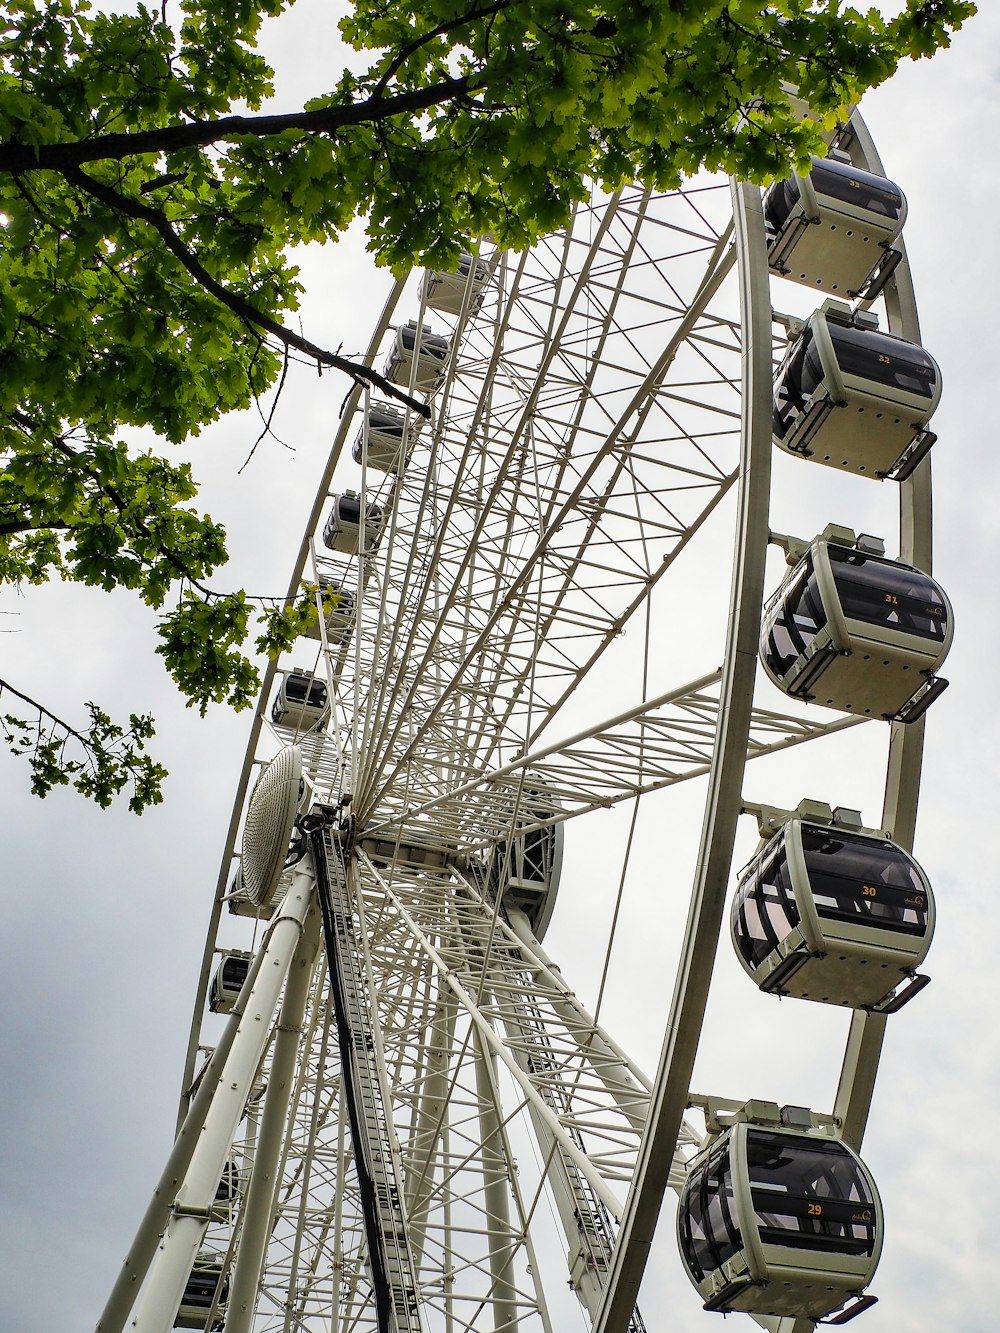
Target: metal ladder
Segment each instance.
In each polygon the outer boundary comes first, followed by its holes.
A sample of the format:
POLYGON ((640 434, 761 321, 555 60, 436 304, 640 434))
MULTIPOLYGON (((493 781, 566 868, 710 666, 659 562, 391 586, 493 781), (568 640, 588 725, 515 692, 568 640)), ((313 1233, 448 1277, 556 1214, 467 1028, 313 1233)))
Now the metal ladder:
POLYGON ((354 904, 341 846, 335 830, 327 824, 310 834, 323 920, 328 966, 343 1073, 343 1085, 360 1188, 379 1333, 421 1333, 416 1275, 409 1243, 396 1155, 392 1152, 393 1134, 390 1110, 382 1086, 376 1052, 378 1020, 369 999, 356 929, 354 904))

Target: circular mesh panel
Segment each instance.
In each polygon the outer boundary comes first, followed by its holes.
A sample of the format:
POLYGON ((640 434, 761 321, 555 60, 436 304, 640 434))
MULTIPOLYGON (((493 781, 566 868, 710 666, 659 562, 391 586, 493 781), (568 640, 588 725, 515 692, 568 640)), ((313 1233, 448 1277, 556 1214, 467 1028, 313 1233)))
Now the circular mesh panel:
POLYGON ((302 760, 298 746, 283 748, 263 771, 251 797, 242 839, 241 875, 244 889, 250 901, 259 907, 268 906, 284 865, 300 795, 302 760))

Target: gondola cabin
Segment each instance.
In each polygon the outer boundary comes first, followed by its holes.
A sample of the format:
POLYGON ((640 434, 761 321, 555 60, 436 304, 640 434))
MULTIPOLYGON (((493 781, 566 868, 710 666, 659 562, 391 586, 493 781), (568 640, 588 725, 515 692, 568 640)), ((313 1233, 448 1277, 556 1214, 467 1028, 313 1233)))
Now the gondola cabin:
POLYGON ((248 974, 253 955, 242 951, 228 951, 222 953, 219 963, 212 977, 209 994, 209 1007, 212 1012, 224 1014, 232 1013, 248 974))
POLYGON ((852 1297, 858 1298, 874 1274, 883 1242, 882 1210, 875 1184, 863 1163, 844 1142, 805 1131, 740 1123, 733 1125, 691 1161, 678 1209, 678 1239, 683 1261, 708 1310, 821 1319, 839 1309, 852 1297))
MULTIPOLYGON (((832 126, 827 123, 827 117, 825 113, 814 111, 806 99, 800 96, 798 88, 790 83, 782 81, 781 90, 787 100, 789 109, 796 120, 811 123, 812 128, 818 131, 822 139, 830 149, 840 137, 845 127, 843 123, 839 121, 832 126)), ((782 24, 788 21, 779 17, 778 23, 782 24)))
POLYGON ((503 838, 494 849, 491 873, 494 891, 506 908, 517 908, 524 912, 535 938, 541 941, 550 921, 560 881, 564 847, 564 822, 540 824, 560 809, 559 805, 543 787, 526 787, 520 793, 514 836, 503 838))
POLYGON ((323 531, 323 541, 327 549, 349 555, 356 555, 361 549, 366 556, 373 554, 378 545, 384 524, 384 513, 380 506, 370 502, 365 508, 363 525, 364 529, 362 547, 362 507, 360 498, 356 492, 349 490, 335 498, 323 531))
POLYGON ((267 919, 273 914, 275 904, 271 903, 261 905, 257 903, 248 895, 239 868, 231 879, 227 895, 227 904, 230 914, 241 917, 267 919))
POLYGON ((928 981, 914 974, 929 949, 936 919, 931 888, 922 870, 906 851, 881 834, 792 818, 755 856, 740 880, 731 913, 731 936, 741 963, 760 989, 774 994, 852 1007, 894 1012, 928 981))
POLYGON ((925 428, 940 401, 941 377, 937 363, 921 346, 877 330, 874 316, 860 311, 853 317, 849 306, 829 300, 811 316, 792 343, 774 378, 772 427, 774 443, 787 452, 838 469, 878 479, 891 475, 899 481, 910 474, 935 440, 925 428))
POLYGON ((421 393, 431 393, 436 389, 444 376, 449 350, 449 339, 443 335, 435 334, 426 326, 418 326, 414 320, 396 328, 396 337, 385 366, 385 377, 393 382, 421 393))
POLYGON ((224 1326, 225 1309, 228 1298, 228 1280, 223 1280, 223 1267, 220 1256, 200 1254, 196 1259, 186 1284, 174 1323, 174 1328, 221 1330, 224 1326), (215 1314, 210 1325, 206 1322, 214 1308, 215 1314))
POLYGON ((774 182, 764 195, 764 216, 769 235, 768 260, 771 270, 789 279, 834 294, 843 294, 853 297, 880 287, 902 254, 891 247, 903 228, 907 211, 906 199, 899 187, 887 179, 854 166, 847 155, 835 151, 825 158, 813 158, 811 173, 774 182))
POLYGON ((352 458, 360 465, 366 461, 368 467, 385 473, 402 472, 408 459, 412 442, 418 431, 421 418, 415 415, 408 426, 403 413, 382 403, 373 403, 368 410, 365 424, 352 445, 352 458), (367 443, 364 437, 367 429, 367 443))
POLYGON ((283 676, 272 707, 271 719, 275 726, 305 732, 320 729, 329 717, 330 709, 329 692, 326 683, 297 668, 293 668, 283 676))
POLYGON ((769 678, 787 695, 847 712, 900 721, 915 721, 948 684, 934 675, 947 656, 953 636, 952 609, 943 591, 927 573, 881 555, 881 542, 855 537, 847 529, 830 528, 811 544, 764 607, 760 644, 760 657, 769 678))
POLYGON ((463 252, 459 258, 457 272, 425 271, 422 284, 422 294, 427 306, 438 311, 456 316, 460 315, 464 308, 468 316, 475 314, 480 307, 491 275, 490 267, 486 260, 463 252))
POLYGON ((319 594, 317 600, 322 606, 322 612, 311 623, 305 633, 307 637, 317 640, 322 640, 321 625, 321 614, 326 628, 326 638, 331 641, 339 641, 349 632, 354 622, 355 599, 353 594, 336 581, 321 576, 319 580, 319 594))

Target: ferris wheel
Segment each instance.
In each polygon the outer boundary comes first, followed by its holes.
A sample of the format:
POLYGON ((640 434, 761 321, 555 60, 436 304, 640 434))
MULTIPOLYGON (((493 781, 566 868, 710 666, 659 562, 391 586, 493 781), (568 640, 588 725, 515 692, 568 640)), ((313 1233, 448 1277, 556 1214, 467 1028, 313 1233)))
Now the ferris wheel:
MULTIPOLYGON (((901 236, 906 207, 856 113, 808 178, 759 189, 706 177, 666 194, 635 186, 579 206, 570 227, 520 256, 471 245, 457 272, 397 283, 372 333, 366 361, 430 409, 430 417, 356 389, 345 409, 290 583, 289 601, 315 604, 309 633, 268 672, 238 790, 207 940, 182 1091, 178 1138, 98 1328, 405 1332, 646 1328, 636 1297, 665 1198, 679 1196, 680 1257, 706 1311, 742 1311, 787 1333, 861 1314, 882 1243, 881 1203, 859 1153, 887 1022, 918 990, 935 919, 931 885, 911 857, 925 712, 946 683, 937 674, 951 642, 951 606, 931 576, 930 423, 941 375, 921 341, 901 236), (558 919, 582 894, 571 846, 618 806, 623 870, 606 895, 620 901, 639 802, 703 779, 703 823, 664 835, 658 896, 686 924, 677 972, 650 1001, 666 1031, 659 1066, 650 1077, 600 1018, 603 979, 589 1005, 574 990, 575 958, 558 955, 558 919), (732 937, 750 988, 852 1010, 835 1105, 806 1108, 769 1102, 766 1077, 749 1102, 694 1090, 692 1077, 729 897, 732 937), (886 739, 884 809, 867 816, 804 791, 794 809, 745 798, 747 761, 813 751, 858 728, 886 739), (821 533, 772 531, 773 445, 839 498, 880 486, 899 494, 900 535, 855 532, 851 512, 832 513, 821 533), (762 842, 730 895, 739 816, 755 819, 762 842), (663 867, 694 864, 691 892, 663 867)), ((618 902, 607 929, 589 936, 588 968, 607 975, 618 902)))

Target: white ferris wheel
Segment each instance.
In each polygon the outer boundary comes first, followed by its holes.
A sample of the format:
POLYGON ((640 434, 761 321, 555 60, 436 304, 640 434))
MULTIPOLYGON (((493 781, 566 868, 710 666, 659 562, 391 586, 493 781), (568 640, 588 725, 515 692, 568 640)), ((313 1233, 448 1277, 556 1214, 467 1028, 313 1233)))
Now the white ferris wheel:
POLYGON ((859 1152, 890 1015, 916 994, 935 919, 931 887, 911 857, 924 725, 952 632, 949 602, 931 576, 930 419, 941 389, 936 363, 922 348, 902 239, 905 198, 885 176, 863 121, 855 114, 809 178, 761 190, 710 177, 663 195, 636 186, 578 207, 571 227, 520 256, 471 245, 459 272, 398 282, 372 331, 367 360, 429 409, 429 417, 356 388, 344 412, 290 584, 289 600, 313 596, 319 617, 268 674, 241 775, 196 1000, 175 1145, 98 1326, 104 1332, 226 1328, 226 1333, 458 1333, 465 1331, 634 1333, 671 1322, 635 1304, 661 1210, 680 1193, 678 1233, 693 1303, 791 1333, 862 1314, 882 1239, 881 1203, 859 1152), (811 1001, 852 1010, 834 1104, 806 1107, 770 1101, 766 1071, 749 1102, 691 1084, 717 955, 731 933, 750 988, 791 997, 770 1022, 811 1001), (659 1067, 644 1071, 599 1012, 639 803, 701 779, 705 815, 664 831, 656 896, 684 929, 679 964, 648 1003, 665 1030, 659 1067), (806 785, 797 804, 747 799, 747 761, 821 754, 838 733, 878 747, 885 772, 882 810, 825 804, 806 785), (618 806, 619 872, 606 884, 607 926, 587 929, 587 958, 558 956, 548 925, 581 897, 586 842, 618 806), (787 532, 771 462, 843 505, 822 530, 787 532), (850 504, 877 489, 898 499, 899 532, 855 532, 850 504), (762 842, 732 890, 739 816, 756 820, 762 842), (585 1004, 573 976, 587 969, 601 980, 585 1004), (691 889, 671 866, 694 866, 691 889))

